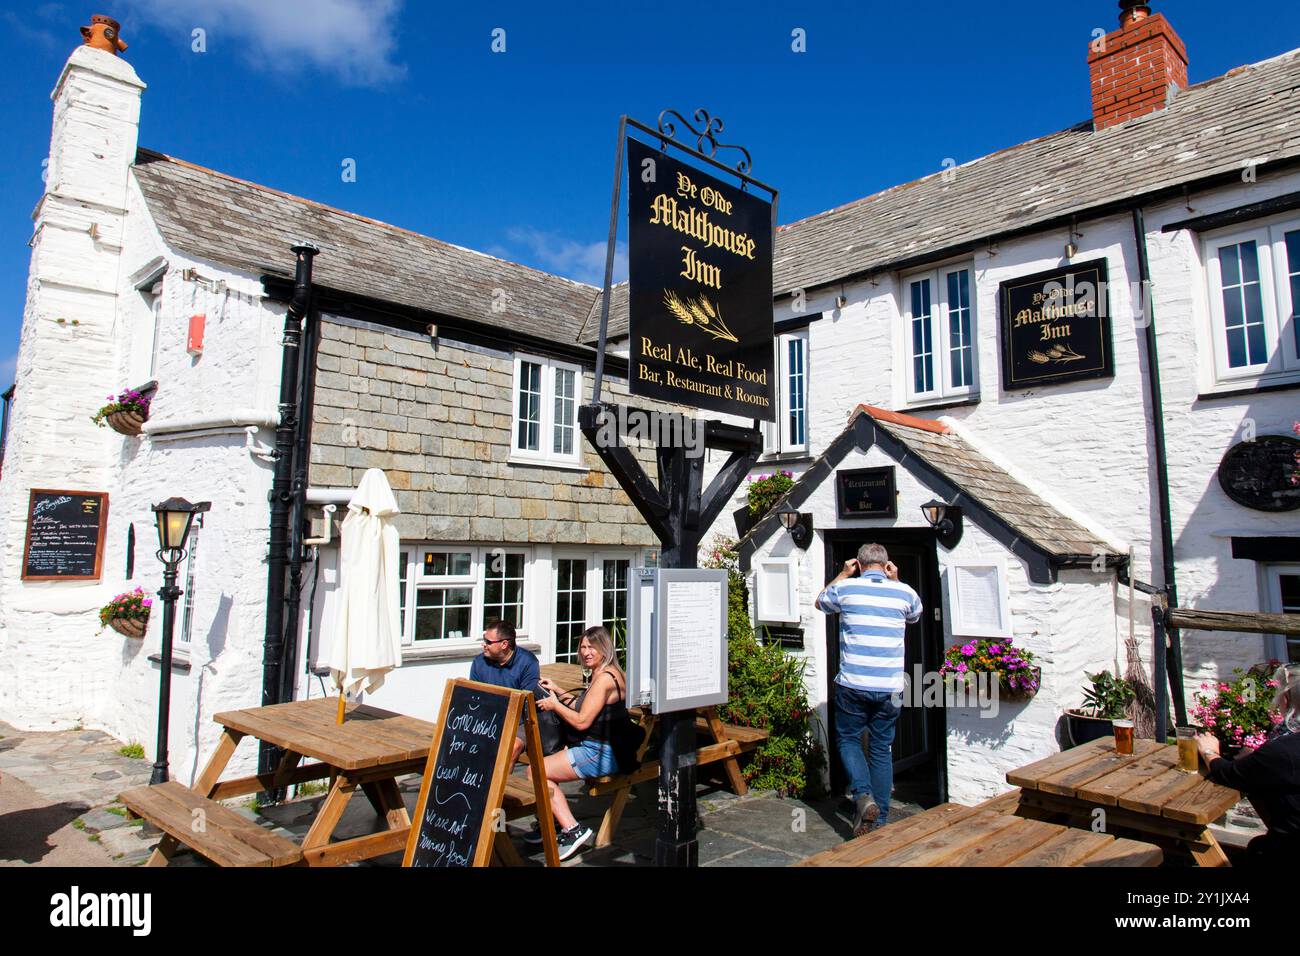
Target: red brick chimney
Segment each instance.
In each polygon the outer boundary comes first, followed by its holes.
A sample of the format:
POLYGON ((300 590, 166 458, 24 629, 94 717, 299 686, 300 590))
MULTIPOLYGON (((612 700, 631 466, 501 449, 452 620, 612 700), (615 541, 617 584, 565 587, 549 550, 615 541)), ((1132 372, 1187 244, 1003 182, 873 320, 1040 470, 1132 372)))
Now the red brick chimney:
POLYGON ((1186 88, 1188 59, 1184 43, 1163 16, 1151 14, 1149 4, 1135 0, 1121 0, 1120 29, 1093 42, 1089 56, 1094 123, 1094 129, 1099 131, 1129 119, 1149 114, 1165 107, 1170 84, 1186 88))

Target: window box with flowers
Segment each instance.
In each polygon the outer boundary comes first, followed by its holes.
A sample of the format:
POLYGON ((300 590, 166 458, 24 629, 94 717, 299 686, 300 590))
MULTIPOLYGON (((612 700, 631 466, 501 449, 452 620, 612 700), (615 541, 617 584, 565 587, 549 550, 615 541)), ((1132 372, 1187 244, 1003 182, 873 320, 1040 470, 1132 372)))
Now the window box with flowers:
POLYGON ((997 677, 1000 698, 1013 701, 1028 701, 1036 695, 1041 683, 1041 668, 1035 664, 1033 653, 1017 648, 1006 638, 984 638, 953 646, 947 650, 939 672, 950 687, 964 680, 973 691, 972 676, 986 673, 997 677))
POLYGON ((153 396, 152 391, 132 389, 127 389, 115 397, 108 395, 108 403, 97 411, 92 420, 97 426, 102 427, 106 424, 120 434, 131 436, 141 435, 142 426, 148 418, 149 409, 153 396))
POLYGON ((109 627, 128 638, 140 639, 144 637, 147 627, 152 602, 140 587, 116 596, 99 611, 101 624, 109 627))

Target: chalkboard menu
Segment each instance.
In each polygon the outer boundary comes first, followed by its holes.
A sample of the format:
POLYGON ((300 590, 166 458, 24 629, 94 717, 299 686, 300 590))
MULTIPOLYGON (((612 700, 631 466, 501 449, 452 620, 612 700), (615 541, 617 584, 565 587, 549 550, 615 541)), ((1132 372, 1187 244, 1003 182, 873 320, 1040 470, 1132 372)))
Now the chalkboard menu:
POLYGON ((840 471, 836 473, 836 481, 838 512, 841 518, 897 517, 897 503, 894 466, 840 471))
POLYGON ((1106 259, 1101 259, 1003 282, 1000 287, 999 317, 1003 388, 1008 390, 1113 375, 1113 362, 1106 259))
POLYGON ((1251 509, 1268 512, 1283 512, 1300 508, 1300 486, 1292 484, 1291 477, 1300 467, 1300 440, 1284 435, 1269 435, 1238 443, 1225 455, 1218 469, 1218 478, 1221 487, 1231 500, 1251 509))
POLYGON ((406 854, 407 867, 466 867, 484 864, 493 847, 493 811, 500 806, 521 706, 508 689, 459 680, 450 682, 443 698, 436 739, 422 786, 406 854))
POLYGON ((108 505, 108 493, 32 489, 30 495, 22 578, 27 581, 98 580, 101 574, 108 505))

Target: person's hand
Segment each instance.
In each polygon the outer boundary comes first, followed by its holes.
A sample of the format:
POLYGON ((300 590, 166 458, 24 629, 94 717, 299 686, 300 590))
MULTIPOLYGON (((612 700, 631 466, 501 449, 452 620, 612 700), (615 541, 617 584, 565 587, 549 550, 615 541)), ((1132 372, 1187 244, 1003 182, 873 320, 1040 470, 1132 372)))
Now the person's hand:
POLYGON ((538 686, 553 694, 558 692, 558 689, 554 682, 547 678, 542 677, 538 681, 538 686))
POLYGON ((885 573, 890 580, 898 581, 898 567, 891 561, 887 561, 885 565, 885 573))
POLYGON ((557 698, 553 695, 551 696, 543 697, 536 699, 536 705, 539 710, 544 711, 552 711, 557 709, 559 705, 557 698))
POLYGON ((856 576, 859 572, 859 565, 855 557, 846 561, 843 566, 841 576, 848 577, 856 576))
POLYGON ((1214 736, 1210 734, 1200 734, 1195 737, 1198 749, 1207 762, 1220 756, 1220 744, 1218 739, 1214 736))

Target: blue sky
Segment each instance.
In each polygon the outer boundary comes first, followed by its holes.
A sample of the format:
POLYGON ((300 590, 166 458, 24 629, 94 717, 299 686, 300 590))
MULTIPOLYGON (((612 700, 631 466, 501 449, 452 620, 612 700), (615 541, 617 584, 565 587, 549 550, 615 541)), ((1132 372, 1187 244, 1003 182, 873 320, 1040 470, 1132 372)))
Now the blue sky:
MULTIPOLYGON (((1086 50, 1095 29, 1116 29, 1118 9, 1113 0, 1028 4, 1020 2, 678 3, 437 4, 404 0, 106 0, 94 4, 4 2, 0 7, 0 57, 8 75, 2 115, 11 157, 0 171, 0 386, 12 378, 25 294, 33 209, 40 195, 51 124, 50 91, 90 12, 107 12, 121 20, 128 58, 149 87, 143 98, 140 144, 201 165, 585 281, 600 281, 617 117, 624 112, 652 124, 660 109, 705 107, 726 122, 725 137, 751 149, 755 176, 780 188, 780 220, 788 222, 1005 147, 1073 125, 1091 115, 1086 50), (806 53, 791 50, 794 29, 806 31, 806 53), (505 53, 491 51, 495 28, 505 30, 505 53), (206 52, 194 52, 193 30, 205 30, 206 52), (356 162, 356 182, 342 180, 345 159, 356 162)), ((1154 1, 1188 44, 1192 83, 1283 52, 1300 42, 1300 6, 1292 0, 1255 0, 1245 7, 1220 0, 1154 1)))

